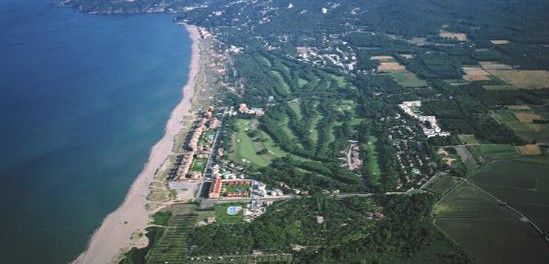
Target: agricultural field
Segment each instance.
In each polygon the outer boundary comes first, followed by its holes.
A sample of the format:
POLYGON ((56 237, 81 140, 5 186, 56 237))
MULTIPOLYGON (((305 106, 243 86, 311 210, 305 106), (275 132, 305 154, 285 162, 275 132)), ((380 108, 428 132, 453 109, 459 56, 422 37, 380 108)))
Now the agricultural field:
POLYGON ((369 59, 376 61, 379 61, 379 65, 376 70, 384 75, 392 77, 392 79, 404 87, 413 88, 424 87, 428 84, 423 80, 419 79, 415 74, 406 69, 404 65, 401 64, 397 61, 391 56, 373 56, 369 59))
POLYGON ((413 73, 407 70, 403 70, 401 71, 392 71, 394 72, 385 73, 385 75, 391 76, 395 81, 404 87, 412 88, 416 88, 423 87, 427 86, 427 82, 424 80, 420 79, 413 73))
POLYGON ((461 179, 456 187, 450 191, 435 205, 433 210, 434 224, 441 229, 443 233, 480 263, 523 263, 524 256, 529 256, 529 263, 543 263, 549 256, 549 250, 545 243, 529 225, 519 220, 518 216, 489 196, 461 179))
POLYGON ((478 145, 480 144, 477 139, 473 134, 460 134, 459 133, 458 138, 462 144, 467 145, 478 145))
POLYGON ((467 148, 473 156, 475 160, 479 163, 484 163, 491 160, 500 159, 510 159, 518 157, 519 153, 517 149, 513 146, 506 144, 479 144, 481 145, 467 146, 467 148))
POLYGON ((490 163, 478 171, 472 174, 471 179, 478 185, 492 194, 507 202, 530 218, 540 226, 545 232, 549 232, 549 209, 547 206, 549 203, 549 177, 547 177, 549 170, 549 159, 546 155, 539 157, 524 157, 511 160, 497 160, 490 163))
POLYGON ((488 72, 513 87, 517 87, 514 89, 540 89, 549 87, 549 71, 541 70, 504 70, 492 69, 487 71, 488 72))
POLYGON ((451 190, 454 186, 460 182, 460 179, 454 176, 447 174, 443 174, 439 176, 438 176, 429 183, 424 189, 433 193, 440 195, 442 195, 451 190))
POLYGON ((196 222, 196 215, 192 214, 188 214, 186 215, 175 215, 171 216, 160 239, 152 246, 146 257, 146 263, 158 264, 171 263, 183 263, 187 257, 187 235, 196 222))
POLYGON ((462 68, 465 73, 463 77, 464 80, 471 81, 477 81, 490 80, 490 74, 486 71, 483 69, 479 67, 464 67, 462 68))
POLYGON ((542 152, 540 146, 536 144, 528 144, 526 145, 517 147, 520 154, 524 156, 537 156, 542 154, 542 152))
POLYGON ((534 123, 533 120, 544 120, 543 116, 530 110, 525 111, 517 110, 502 109, 500 110, 493 111, 492 115, 500 122, 504 124, 512 130, 515 134, 528 142, 549 143, 549 124, 545 123, 534 123))

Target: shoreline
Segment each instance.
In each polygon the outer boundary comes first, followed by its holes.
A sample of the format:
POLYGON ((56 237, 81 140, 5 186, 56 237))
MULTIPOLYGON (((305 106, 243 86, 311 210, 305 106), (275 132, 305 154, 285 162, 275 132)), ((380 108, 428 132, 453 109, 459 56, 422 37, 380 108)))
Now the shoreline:
POLYGON ((151 212, 146 207, 148 195, 150 191, 150 185, 153 180, 156 170, 161 167, 173 150, 175 136, 183 129, 182 121, 184 116, 191 115, 192 100, 196 83, 196 78, 200 69, 200 50, 199 46, 200 38, 197 27, 190 25, 185 25, 185 29, 189 33, 192 43, 192 49, 187 82, 182 88, 182 98, 172 111, 166 125, 163 137, 151 148, 148 160, 130 187, 121 205, 114 211, 107 215, 101 224, 93 233, 85 249, 72 263, 78 264, 95 263, 111 263, 119 258, 123 252, 135 246, 140 247, 146 246, 147 238, 143 235, 139 240, 133 241, 131 237, 136 233, 145 232, 145 228, 149 225, 151 212))

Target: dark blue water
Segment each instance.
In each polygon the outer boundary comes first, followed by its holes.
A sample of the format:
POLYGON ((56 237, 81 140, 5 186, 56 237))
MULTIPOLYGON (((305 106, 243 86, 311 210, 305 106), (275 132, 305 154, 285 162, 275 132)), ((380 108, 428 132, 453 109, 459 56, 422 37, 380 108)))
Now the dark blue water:
POLYGON ((77 256, 85 247, 89 237, 105 216, 119 205, 131 183, 146 161, 150 147, 161 137, 170 112, 180 99, 180 87, 186 82, 190 50, 190 41, 184 29, 174 24, 171 17, 159 15, 129 16, 92 16, 53 6, 50 0, 0 0, 0 215, 0 263, 65 263, 77 256))

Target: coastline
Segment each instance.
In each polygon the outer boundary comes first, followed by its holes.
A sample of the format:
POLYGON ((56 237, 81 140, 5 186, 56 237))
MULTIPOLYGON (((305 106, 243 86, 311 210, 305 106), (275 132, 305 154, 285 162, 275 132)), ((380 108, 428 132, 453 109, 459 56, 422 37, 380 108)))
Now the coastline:
POLYGON ((192 49, 187 82, 182 88, 182 99, 172 111, 167 122, 164 135, 151 149, 148 160, 143 169, 131 185, 123 202, 116 210, 107 215, 100 226, 93 233, 84 252, 79 255, 72 263, 84 264, 89 263, 111 263, 117 260, 123 252, 135 246, 140 247, 147 246, 146 236, 142 236, 139 240, 131 240, 132 236, 137 233, 144 233, 150 221, 151 212, 146 207, 148 195, 150 191, 150 185, 153 180, 155 172, 162 165, 172 152, 175 137, 183 127, 182 121, 185 116, 191 115, 192 100, 197 76, 200 69, 200 50, 199 46, 200 38, 197 27, 190 25, 184 25, 192 41, 192 49))

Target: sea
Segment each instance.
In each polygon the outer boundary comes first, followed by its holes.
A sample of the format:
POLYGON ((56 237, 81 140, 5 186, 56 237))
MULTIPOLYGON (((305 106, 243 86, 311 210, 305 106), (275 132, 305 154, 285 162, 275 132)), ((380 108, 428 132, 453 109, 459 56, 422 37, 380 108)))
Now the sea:
POLYGON ((68 263, 82 252, 94 230, 99 226, 105 216, 120 205, 133 181, 144 166, 152 146, 162 137, 170 112, 181 99, 181 87, 186 83, 191 53, 191 41, 184 28, 175 24, 173 15, 97 16, 55 6, 52 0, 1 0, 0 5, 0 231, 0 263, 41 263, 68 263))

